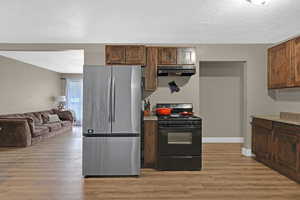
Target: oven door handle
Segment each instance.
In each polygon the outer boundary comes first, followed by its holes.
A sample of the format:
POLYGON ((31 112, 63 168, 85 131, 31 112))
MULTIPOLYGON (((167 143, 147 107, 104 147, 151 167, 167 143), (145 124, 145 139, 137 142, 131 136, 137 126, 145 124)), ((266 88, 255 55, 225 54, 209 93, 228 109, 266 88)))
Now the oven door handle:
POLYGON ((161 130, 199 130, 200 129, 201 131, 201 126, 199 127, 163 127, 159 126, 158 128, 161 130))
POLYGON ((194 157, 192 156, 170 156, 168 157, 175 158, 185 158, 192 159, 194 157))

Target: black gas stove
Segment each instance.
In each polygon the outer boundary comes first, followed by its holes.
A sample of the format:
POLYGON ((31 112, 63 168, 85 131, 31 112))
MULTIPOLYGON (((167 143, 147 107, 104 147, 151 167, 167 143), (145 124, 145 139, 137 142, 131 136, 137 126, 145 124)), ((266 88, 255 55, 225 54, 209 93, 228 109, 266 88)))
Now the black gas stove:
POLYGON ((157 104, 156 108, 171 108, 172 110, 171 115, 163 116, 158 116, 158 164, 157 168, 161 170, 200 170, 202 166, 202 133, 201 129, 202 125, 202 121, 200 117, 193 115, 193 108, 192 104, 157 104))

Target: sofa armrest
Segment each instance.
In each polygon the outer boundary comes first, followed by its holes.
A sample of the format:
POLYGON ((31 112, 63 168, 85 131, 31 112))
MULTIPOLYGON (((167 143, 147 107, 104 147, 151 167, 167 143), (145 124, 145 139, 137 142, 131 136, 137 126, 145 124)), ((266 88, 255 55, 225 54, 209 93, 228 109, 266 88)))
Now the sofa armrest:
POLYGON ((12 119, 6 118, 0 118, 0 147, 26 147, 31 145, 31 133, 29 124, 27 119, 23 118, 25 119, 19 118, 21 119, 13 118, 12 119))
POLYGON ((60 111, 57 113, 60 119, 64 121, 71 121, 73 124, 74 120, 74 117, 71 111, 66 110, 64 111, 60 111))
POLYGON ((9 119, 13 120, 16 119, 20 119, 27 120, 31 133, 33 133, 34 129, 34 120, 32 118, 28 117, 0 117, 0 119, 9 119))

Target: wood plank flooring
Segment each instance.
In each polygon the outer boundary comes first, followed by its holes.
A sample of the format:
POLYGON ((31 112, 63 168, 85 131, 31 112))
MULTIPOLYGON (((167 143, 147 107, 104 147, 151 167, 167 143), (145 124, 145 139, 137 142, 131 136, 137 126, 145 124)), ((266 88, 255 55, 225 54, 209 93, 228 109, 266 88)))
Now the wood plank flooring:
POLYGON ((250 158, 241 156, 240 151, 240 145, 236 144, 204 144, 204 158, 202 171, 186 172, 169 172, 157 171, 150 169, 143 169, 141 177, 137 178, 92 178, 84 179, 81 175, 81 145, 80 130, 75 128, 73 132, 60 135, 28 148, 4 148, 0 149, 0 200, 78 200, 85 199, 89 200, 102 199, 174 199, 178 200, 185 199, 211 199, 230 200, 234 199, 245 200, 270 199, 274 200, 281 199, 291 199, 295 200, 300 199, 300 185, 294 182, 274 171, 250 158))

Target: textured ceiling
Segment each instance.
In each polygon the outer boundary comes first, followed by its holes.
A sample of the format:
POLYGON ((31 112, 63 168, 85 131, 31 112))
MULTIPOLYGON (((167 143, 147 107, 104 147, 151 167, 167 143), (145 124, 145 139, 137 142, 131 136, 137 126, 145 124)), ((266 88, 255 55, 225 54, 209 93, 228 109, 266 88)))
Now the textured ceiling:
POLYGON ((0 37, 0 42, 5 43, 113 43, 226 43, 273 43, 300 34, 300 0, 269 0, 268 5, 254 5, 244 0, 126 0, 9 0, 1 0, 0 13, 0 22, 1 26, 0 37))
POLYGON ((39 52, 31 51, 0 51, 0 55, 3 56, 17 60, 43 68, 54 71, 62 73, 82 73, 83 71, 84 57, 84 51, 82 50, 71 50, 67 51, 43 51, 39 52))

